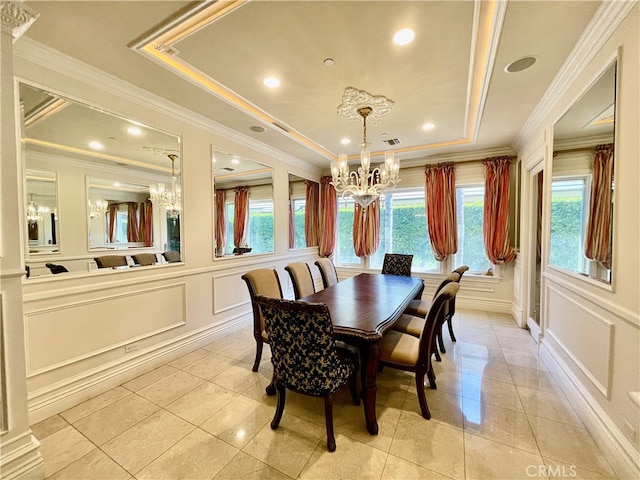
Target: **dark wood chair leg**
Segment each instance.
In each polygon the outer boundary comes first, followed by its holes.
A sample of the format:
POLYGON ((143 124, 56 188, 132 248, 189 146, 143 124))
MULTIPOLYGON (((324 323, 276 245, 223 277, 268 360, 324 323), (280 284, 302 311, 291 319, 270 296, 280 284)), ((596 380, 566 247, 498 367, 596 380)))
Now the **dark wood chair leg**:
POLYGON ((263 348, 263 341, 261 340, 256 339, 256 355, 252 371, 257 373, 261 359, 263 348))
POLYGON ((429 381, 430 387, 435 390, 436 388, 437 390, 436 377, 432 367, 430 366, 427 372, 427 376, 429 381))
POLYGON ((431 419, 431 415, 428 408, 424 386, 424 372, 420 370, 416 370, 416 388, 422 416, 427 419, 431 419))
POLYGON ((282 385, 276 381, 275 386, 277 393, 277 400, 276 411, 273 419, 271 423, 271 428, 276 429, 280 422, 283 414, 286 398, 286 388, 282 385))
POLYGON ((438 343, 440 352, 442 353, 446 353, 446 350, 444 344, 442 330, 443 325, 441 325, 438 331, 437 336, 438 343))
POLYGON ((272 396, 276 394, 276 385, 275 374, 275 370, 274 370, 270 384, 266 387, 266 393, 268 396, 272 396))
POLYGON ((332 405, 333 401, 333 396, 334 395, 330 394, 324 397, 325 416, 327 439, 327 447, 330 452, 335 451, 336 447, 334 432, 333 421, 332 405))
POLYGON ((447 322, 448 328, 451 340, 454 342, 456 342, 457 341, 453 331, 452 322, 452 316, 454 315, 450 315, 449 317, 448 315, 447 322))

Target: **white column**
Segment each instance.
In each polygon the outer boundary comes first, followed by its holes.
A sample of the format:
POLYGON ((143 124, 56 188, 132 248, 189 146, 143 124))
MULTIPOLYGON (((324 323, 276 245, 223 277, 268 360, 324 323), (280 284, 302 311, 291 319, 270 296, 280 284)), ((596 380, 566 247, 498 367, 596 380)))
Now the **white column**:
POLYGON ((0 123, 2 127, 0 138, 1 161, 0 166, 0 411, 0 479, 39 479, 44 477, 44 467, 42 457, 38 450, 39 443, 33 436, 29 427, 28 414, 22 296, 22 284, 24 273, 23 223, 22 218, 25 214, 22 200, 22 174, 18 144, 13 61, 13 45, 37 17, 32 11, 20 2, 0 1, 0 123))

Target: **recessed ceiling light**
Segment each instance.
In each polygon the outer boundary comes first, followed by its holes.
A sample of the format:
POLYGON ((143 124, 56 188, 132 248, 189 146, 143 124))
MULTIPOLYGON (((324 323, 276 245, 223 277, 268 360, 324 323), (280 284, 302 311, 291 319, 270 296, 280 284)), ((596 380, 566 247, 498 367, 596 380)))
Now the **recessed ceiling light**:
POLYGON ((275 88, 279 87, 281 82, 278 78, 274 77, 266 77, 263 81, 264 85, 270 88, 275 88))
POLYGON ((138 136, 142 134, 142 130, 140 128, 133 126, 131 126, 127 128, 127 132, 132 135, 138 136))
POLYGON ((334 61, 332 58, 326 58, 325 60, 324 58, 323 64, 328 67, 333 66, 335 62, 334 61))
POLYGON ((100 150, 104 148, 103 144, 97 141, 93 141, 89 142, 89 147, 94 150, 100 150))
POLYGON ((433 123, 425 123, 422 127, 423 130, 430 130, 436 127, 435 126, 433 123))
POLYGON ((535 64, 537 60, 536 57, 530 56, 526 56, 515 61, 511 63, 505 67, 505 72, 510 73, 516 73, 524 70, 529 68, 535 64))
POLYGON ((340 143, 344 145, 350 144, 351 142, 352 141, 348 138, 344 138, 340 140, 340 143))
POLYGON ((119 187, 122 185, 118 182, 116 182, 112 185, 115 187, 119 187))
POLYGON ((231 163, 234 164, 239 164, 240 162, 241 161, 237 158, 232 158, 231 163))
POLYGON ((393 40, 394 44, 399 45, 406 45, 412 42, 415 38, 415 34, 413 30, 406 28, 400 30, 394 34, 393 40))
POLYGON ((259 133, 264 133, 266 130, 266 128, 262 126, 251 126, 250 129, 251 130, 254 132, 259 133))

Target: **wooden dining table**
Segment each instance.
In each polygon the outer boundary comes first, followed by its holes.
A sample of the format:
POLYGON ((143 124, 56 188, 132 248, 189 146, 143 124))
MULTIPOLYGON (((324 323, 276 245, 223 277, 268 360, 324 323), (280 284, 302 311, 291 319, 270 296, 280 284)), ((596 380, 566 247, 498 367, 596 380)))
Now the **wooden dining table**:
POLYGON ((424 287, 423 280, 419 278, 382 274, 373 274, 363 273, 344 280, 330 287, 300 299, 301 301, 327 304, 330 313, 335 334, 338 339, 358 348, 360 353, 362 388, 361 396, 364 403, 364 410, 367 430, 373 435, 378 434, 378 426, 376 416, 376 377, 380 356, 379 344, 385 332, 391 329, 393 325, 408 305, 424 287))

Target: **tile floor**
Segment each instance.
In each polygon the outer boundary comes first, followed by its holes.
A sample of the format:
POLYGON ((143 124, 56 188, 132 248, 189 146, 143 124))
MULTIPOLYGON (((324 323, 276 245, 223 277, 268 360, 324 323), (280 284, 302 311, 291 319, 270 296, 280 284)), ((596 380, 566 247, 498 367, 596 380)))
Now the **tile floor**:
POLYGON ((445 332, 447 352, 435 366, 438 390, 426 389, 432 420, 421 418, 412 374, 386 368, 378 377, 377 413, 380 430, 376 437, 366 433, 362 408, 352 405, 348 391, 339 392, 334 409, 337 451, 327 452, 322 400, 289 393, 281 426, 274 432, 269 424, 274 412, 275 398, 263 394, 272 372, 267 347, 258 374, 251 371, 255 345, 249 328, 216 341, 33 426, 34 435, 41 441, 47 479, 447 479, 616 478, 613 470, 536 354, 536 345, 526 330, 518 329, 509 315, 460 309, 453 320, 458 342, 452 343, 445 332))

